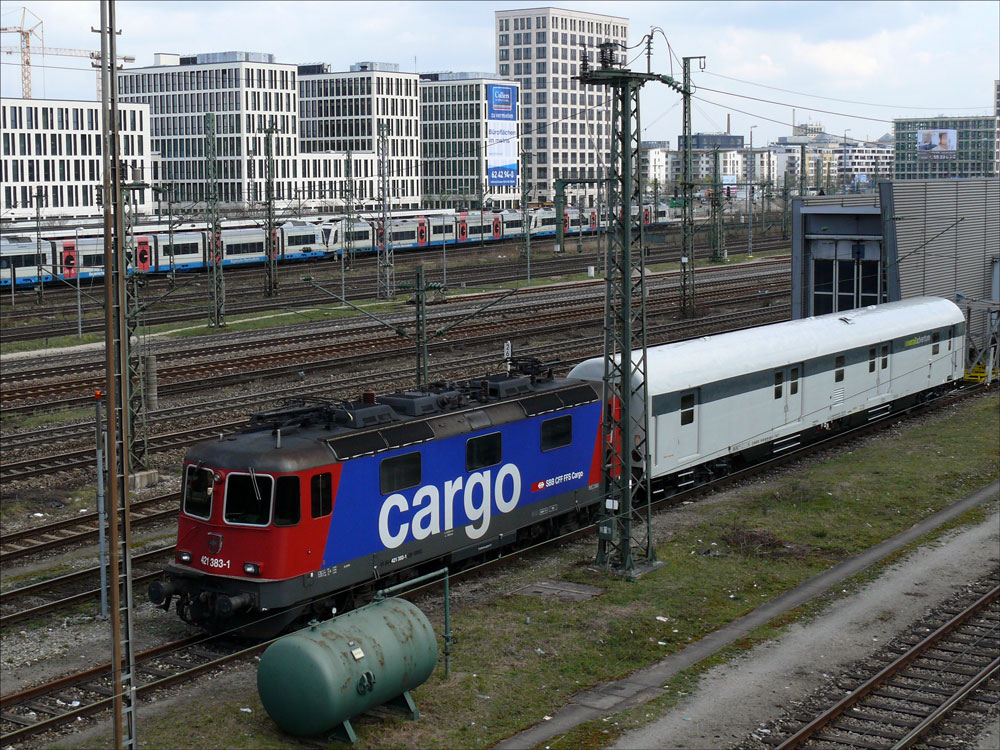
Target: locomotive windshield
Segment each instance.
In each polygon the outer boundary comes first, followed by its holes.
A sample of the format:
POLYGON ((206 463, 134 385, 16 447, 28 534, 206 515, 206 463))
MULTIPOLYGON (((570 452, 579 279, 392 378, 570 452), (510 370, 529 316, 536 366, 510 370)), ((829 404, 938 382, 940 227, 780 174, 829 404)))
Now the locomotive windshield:
POLYGON ((211 496, 214 479, 214 471, 190 464, 187 468, 183 504, 184 510, 187 514, 203 518, 209 518, 211 514, 211 496))
POLYGON ((267 525, 270 521, 273 479, 270 475, 258 474, 252 471, 247 474, 230 474, 227 479, 224 517, 227 523, 258 525, 267 525))

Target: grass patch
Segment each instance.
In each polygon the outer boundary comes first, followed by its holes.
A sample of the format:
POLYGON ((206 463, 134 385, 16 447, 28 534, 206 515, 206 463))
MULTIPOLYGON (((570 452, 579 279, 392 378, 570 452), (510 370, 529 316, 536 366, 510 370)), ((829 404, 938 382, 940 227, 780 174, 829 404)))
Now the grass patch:
MULTIPOLYGON (((422 718, 413 724, 393 715, 365 715, 352 720, 362 748, 465 748, 489 746, 555 712, 578 692, 652 664, 828 568, 833 563, 882 541, 999 476, 996 436, 1000 430, 1000 395, 995 393, 960 404, 918 426, 900 426, 880 438, 761 486, 751 486, 723 502, 694 505, 675 515, 656 549, 663 566, 632 583, 588 569, 596 545, 590 539, 515 565, 477 584, 503 593, 540 579, 568 580, 601 586, 605 593, 591 600, 573 603, 519 596, 501 596, 490 604, 468 605, 453 601, 452 622, 458 641, 449 678, 440 667, 414 694, 422 718)), ((143 718, 143 738, 148 749, 176 747, 179 741, 205 748, 305 746, 279 733, 266 717, 250 682, 236 701, 253 711, 244 713, 226 695, 205 704, 184 702, 158 718, 143 718)), ((662 698, 601 722, 584 725, 549 744, 554 748, 602 748, 622 732, 649 720, 690 692, 705 670, 776 634, 787 624, 816 615, 838 597, 878 575, 891 560, 879 564, 828 594, 775 620, 675 678, 662 698)), ((977 508, 909 548, 929 543, 951 528, 983 520, 992 508, 977 508)))
POLYGON ((3 428, 8 429, 21 429, 44 426, 48 424, 68 422, 93 418, 94 410, 89 408, 76 408, 38 414, 13 414, 3 418, 3 428))

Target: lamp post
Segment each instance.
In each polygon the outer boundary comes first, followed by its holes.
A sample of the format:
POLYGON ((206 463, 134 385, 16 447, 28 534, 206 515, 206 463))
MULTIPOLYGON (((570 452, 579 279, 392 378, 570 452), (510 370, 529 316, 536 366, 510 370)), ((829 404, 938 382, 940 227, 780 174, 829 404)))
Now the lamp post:
POLYGON ((82 316, 81 293, 81 284, 80 277, 82 254, 79 247, 79 233, 80 229, 78 226, 75 230, 74 250, 75 254, 76 288, 76 295, 78 322, 78 340, 82 340, 82 316))
POLYGON ((847 134, 850 130, 849 128, 844 130, 842 165, 842 187, 845 195, 847 192, 847 134))
POLYGON ((748 248, 747 257, 752 259, 753 255, 752 247, 753 237, 753 187, 754 167, 753 136, 752 131, 757 125, 751 125, 749 134, 750 142, 750 147, 748 159, 748 193, 749 215, 748 240, 748 248))

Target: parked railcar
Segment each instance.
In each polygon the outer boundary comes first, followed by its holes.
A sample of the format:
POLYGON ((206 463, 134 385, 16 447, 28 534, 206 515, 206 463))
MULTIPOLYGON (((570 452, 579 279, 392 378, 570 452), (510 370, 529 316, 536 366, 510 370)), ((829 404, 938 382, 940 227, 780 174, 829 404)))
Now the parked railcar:
MULTIPOLYGON (((637 400, 633 408, 649 410, 651 474, 660 492, 681 488, 760 457, 789 451, 831 430, 875 419, 913 403, 917 398, 960 381, 965 369, 965 319, 957 305, 942 298, 922 297, 887 304, 672 343, 648 349, 647 403, 637 400)), ((603 376, 603 359, 595 358, 578 364, 568 376, 600 383, 603 376)))
POLYGON ((14 235, 2 235, 0 239, 0 286, 9 287, 13 282, 20 286, 33 286, 39 283, 39 266, 42 267, 41 279, 42 283, 53 281, 52 270, 51 242, 43 241, 39 249, 34 237, 14 235))

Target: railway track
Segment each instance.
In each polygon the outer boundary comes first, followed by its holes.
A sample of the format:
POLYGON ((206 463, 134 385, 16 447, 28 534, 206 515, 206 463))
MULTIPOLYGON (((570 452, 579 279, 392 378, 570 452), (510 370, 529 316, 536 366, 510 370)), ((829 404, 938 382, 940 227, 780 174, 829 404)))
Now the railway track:
MULTIPOLYGON (((100 597, 100 566, 95 566, 6 591, 0 594, 0 612, 8 610, 0 615, 0 628, 71 606, 92 601, 100 597), (30 605, 19 609, 12 609, 25 601, 30 605), (37 604, 31 603, 40 599, 43 603, 37 604)), ((163 561, 174 551, 174 544, 146 552, 131 555, 133 584, 137 584, 152 580, 160 575, 163 561)))
MULTIPOLYGON (((334 285, 340 284, 339 267, 333 259, 285 267, 286 278, 281 287, 282 295, 277 299, 257 298, 258 288, 231 289, 226 311, 229 316, 254 313, 278 307, 297 308, 330 304, 330 298, 316 293, 309 284, 287 277, 307 273, 321 276, 324 283, 334 285)), ((75 295, 74 301, 59 308, 34 305, 20 312, 13 310, 5 311, 0 336, 0 344, 77 334, 75 295), (50 317, 48 323, 13 325, 42 316, 50 317)), ((482 264, 454 266, 448 270, 449 288, 520 281, 525 277, 525 263, 519 259, 504 263, 490 262, 488 280, 484 280, 482 264)), ((162 301, 171 307, 146 314, 143 325, 158 325, 205 319, 205 291, 200 289, 191 293, 175 292, 162 301)), ((570 248, 559 257, 532 259, 532 271, 538 275, 583 273, 588 265, 596 265, 593 252, 576 253, 570 248)), ((377 286, 370 273, 365 275, 351 270, 348 298, 354 300, 375 298, 377 286)), ((102 305, 89 302, 84 308, 82 331, 88 333, 103 332, 102 305)), ((652 245, 648 262, 653 264, 676 261, 676 249, 671 245, 652 245)), ((756 243, 757 252, 786 248, 789 241, 778 238, 763 238, 756 243)), ((441 256, 441 250, 406 256, 415 264, 425 258, 433 263, 441 256)), ((181 289, 189 285, 197 287, 201 277, 194 275, 183 279, 176 288, 181 289)), ((428 281, 443 281, 441 268, 428 269, 428 281)), ((491 248, 490 253, 508 251, 514 256, 520 251, 517 245, 491 248)), ((705 246, 695 250, 696 259, 708 259, 711 251, 705 246)), ((166 290, 151 291, 144 292, 146 298, 158 293, 162 297, 166 290)), ((95 294, 103 294, 100 287, 95 294)))
MULTIPOLYGON (((284 374, 296 366, 323 362, 322 355, 343 355, 399 348, 399 341, 392 333, 368 326, 361 337, 345 338, 341 329, 211 346, 211 354, 255 352, 242 357, 207 361, 191 361, 171 366, 167 358, 158 364, 159 391, 165 395, 190 391, 193 384, 200 389, 284 374), (259 351, 281 345, 282 351, 259 351), (274 371, 275 363, 288 363, 274 371)), ((43 368, 10 374, 3 385, 3 404, 0 417, 46 409, 67 409, 92 404, 92 393, 104 386, 104 373, 72 378, 73 373, 92 373, 103 365, 95 362, 43 368), (59 396, 57 402, 37 404, 36 399, 59 396)), ((491 309, 487 314, 452 330, 451 339, 463 332, 467 335, 483 326, 486 321, 500 319, 507 328, 516 317, 537 321, 541 309, 569 317, 583 312, 586 308, 597 310, 600 305, 583 298, 566 300, 567 293, 574 290, 598 291, 595 281, 559 286, 559 295, 536 291, 538 301, 533 302, 530 313, 518 312, 526 306, 518 303, 515 311, 511 304, 491 309), (574 302, 578 305, 575 312, 569 304, 574 302)), ((772 294, 782 293, 788 286, 783 262, 765 264, 750 274, 745 273, 736 281, 731 273, 719 274, 717 278, 702 281, 699 298, 704 303, 718 302, 729 294, 766 291, 772 294)), ((650 285, 648 298, 654 308, 661 309, 675 303, 677 294, 675 277, 662 278, 650 285)), ((465 317, 463 309, 433 317, 436 326, 465 317)), ((196 352, 204 358, 204 347, 196 352)))
POLYGON ((936 727, 956 713, 983 714, 997 703, 1000 689, 1000 586, 995 573, 988 589, 976 591, 967 606, 950 609, 951 617, 928 635, 913 633, 898 656, 819 715, 779 743, 778 750, 832 746, 870 750, 907 748, 921 742, 933 747, 947 747, 926 738, 936 727))
MULTIPOLYGON (((0 701, 0 721, 6 742, 13 742, 105 710, 111 706, 110 664, 104 664, 2 697, 0 701)), ((221 642, 217 639, 196 636, 136 654, 137 695, 142 696, 171 685, 189 681, 226 663, 259 653, 270 643, 258 644, 249 648, 233 648, 220 652, 208 650, 205 645, 221 642)), ((652 502, 653 509, 658 510, 692 499, 798 459, 810 453, 852 440, 862 435, 891 426, 909 416, 945 406, 982 390, 976 386, 873 422, 783 455, 704 485, 652 502)), ((522 555, 539 549, 535 547, 504 556, 487 565, 453 575, 453 580, 472 573, 480 574, 494 565, 507 565, 522 555)), ((993 592, 990 605, 993 609, 986 615, 993 630, 993 657, 997 656, 996 631, 1000 615, 997 611, 997 591, 993 592)), ((597 532, 593 526, 556 540, 549 540, 538 546, 550 545, 597 532)), ((892 745, 857 745, 870 750, 892 745)), ((968 650, 968 639, 955 648, 968 650)), ((967 671, 961 663, 957 672, 967 671)), ((169 547, 155 552, 166 552, 169 547)), ((92 598, 96 592, 88 592, 92 598)))
MULTIPOLYGON (((783 304, 755 310, 743 311, 688 321, 648 325, 650 342, 664 342, 722 330, 732 330, 776 321, 788 316, 789 305, 783 304)), ((0 464, 0 483, 61 471, 91 467, 95 459, 93 448, 88 447, 40 457, 32 457, 0 464)), ((154 453, 186 446, 199 441, 216 437, 220 431, 237 429, 245 425, 245 419, 214 425, 197 427, 148 437, 148 451, 154 453)), ((531 316, 531 329, 518 331, 518 335, 548 336, 589 326, 600 326, 600 315, 592 310, 569 318, 562 312, 531 316)), ((297 371, 327 369, 348 364, 354 360, 359 350, 370 357, 377 353, 371 347, 340 354, 331 359, 315 360, 308 363, 297 362, 254 371, 253 378, 270 377, 297 371)), ((474 328, 465 336, 431 344, 428 351, 439 352, 456 346, 480 347, 507 339, 512 333, 508 330, 496 330, 487 334, 477 333, 474 328)), ((594 351, 604 343, 601 335, 578 340, 568 346, 594 351)), ((210 385, 219 386, 247 377, 243 372, 234 376, 225 375, 219 377, 210 385)), ((547 360, 556 350, 551 344, 537 349, 547 360)), ((385 346, 380 350, 396 357, 395 339, 384 339, 393 343, 393 347, 385 346)), ((753 293, 743 300, 752 304, 760 300, 755 284, 753 293)), ((730 304, 741 300, 731 298, 727 289, 719 291, 730 304)), ((204 378, 193 387, 209 387, 204 378)), ((328 397, 331 391, 328 387, 317 391, 328 397)), ((73 401, 65 398, 63 403, 73 401)))
MULTIPOLYGON (((65 548, 76 544, 93 541, 99 537, 100 516, 96 510, 79 516, 21 530, 0 536, 0 565, 37 553, 65 548)), ((176 515, 179 506, 180 492, 175 492, 143 500, 133 501, 130 506, 131 524, 132 528, 158 522, 172 518, 176 515)))

